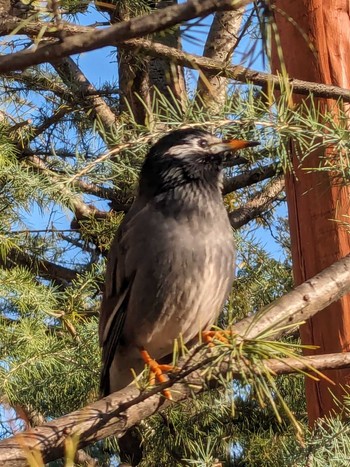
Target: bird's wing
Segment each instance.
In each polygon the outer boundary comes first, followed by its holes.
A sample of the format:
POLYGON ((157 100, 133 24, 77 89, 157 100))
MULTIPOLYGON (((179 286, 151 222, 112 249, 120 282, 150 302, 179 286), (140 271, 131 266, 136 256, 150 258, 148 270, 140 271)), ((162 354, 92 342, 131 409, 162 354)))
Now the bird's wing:
POLYGON ((122 240, 128 229, 129 222, 138 210, 134 208, 125 217, 119 228, 110 250, 107 261, 107 267, 105 281, 105 288, 100 311, 99 328, 99 339, 102 350, 102 369, 100 381, 100 388, 101 394, 106 395, 109 393, 109 371, 117 349, 124 326, 129 299, 135 274, 134 271, 127 270, 125 262, 128 249, 133 246, 122 240))
POLYGON ((120 294, 117 302, 115 306, 112 310, 108 319, 105 331, 103 332, 102 355, 102 363, 103 363, 100 380, 100 388, 101 394, 106 395, 110 393, 110 378, 109 371, 114 358, 123 328, 126 315, 128 298, 131 288, 131 283, 129 283, 120 294))

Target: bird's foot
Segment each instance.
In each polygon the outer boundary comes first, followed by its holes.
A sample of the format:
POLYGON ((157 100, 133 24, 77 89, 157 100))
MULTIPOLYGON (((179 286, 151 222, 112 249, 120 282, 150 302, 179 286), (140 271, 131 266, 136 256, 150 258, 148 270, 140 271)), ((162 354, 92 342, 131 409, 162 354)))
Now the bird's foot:
POLYGON ((210 330, 208 331, 202 331, 202 336, 203 342, 209 345, 210 346, 214 346, 215 344, 214 340, 227 344, 231 343, 230 342, 229 337, 231 337, 236 334, 235 331, 231 330, 210 330))
MULTIPOLYGON (((150 370, 150 385, 155 385, 156 382, 161 383, 167 382, 169 379, 164 372, 174 371, 177 368, 172 365, 166 364, 160 364, 154 359, 153 359, 145 349, 140 349, 140 351, 142 358, 150 370)), ((163 394, 167 399, 172 400, 171 392, 167 389, 163 390, 163 394)))

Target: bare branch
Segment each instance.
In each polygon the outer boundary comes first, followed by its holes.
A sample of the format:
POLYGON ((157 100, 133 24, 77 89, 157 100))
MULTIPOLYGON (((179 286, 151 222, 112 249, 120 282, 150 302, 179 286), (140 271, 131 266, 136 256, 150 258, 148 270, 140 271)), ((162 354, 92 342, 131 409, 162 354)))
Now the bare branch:
MULTIPOLYGON (((0 464, 5 467, 17 467, 27 465, 28 454, 34 451, 40 451, 45 462, 62 457, 66 439, 73 436, 78 438, 80 448, 111 435, 120 436, 132 426, 153 414, 168 407, 172 402, 165 399, 159 392, 166 387, 173 387, 172 393, 174 402, 179 401, 205 390, 208 386, 203 380, 201 369, 215 360, 217 364, 212 373, 214 385, 218 375, 225 376, 229 372, 238 376, 242 370, 242 361, 237 365, 232 363, 231 353, 218 364, 217 355, 218 348, 195 352, 187 359, 180 372, 164 384, 146 393, 141 393, 137 388, 132 386, 111 395, 86 407, 48 423, 41 427, 20 434, 0 442, 0 464)), ((268 336, 269 340, 278 338, 282 331, 283 326, 296 325, 309 318, 350 291, 350 256, 347 256, 296 288, 291 292, 271 304, 254 318, 249 318, 236 324, 234 330, 244 339, 256 339, 268 336), (279 325, 280 329, 274 332, 279 325)), ((322 355, 296 359, 270 360, 265 362, 268 370, 273 374, 294 373, 296 369, 310 371, 310 365, 323 370, 330 368, 342 368, 350 366, 350 353, 322 355)))
MULTIPOLYGON (((259 86, 264 86, 268 83, 276 89, 280 89, 281 85, 281 80, 279 76, 263 72, 252 70, 239 65, 235 66, 224 63, 194 54, 191 54, 159 44, 153 43, 144 39, 137 39, 125 43, 140 50, 147 54, 167 57, 175 63, 189 68, 199 70, 211 74, 215 73, 223 77, 246 83, 252 83, 259 86)), ((350 102, 350 91, 344 88, 291 78, 287 80, 294 93, 305 95, 312 93, 315 97, 320 97, 336 99, 342 98, 345 102, 350 102)))
MULTIPOLYGON (((31 428, 45 424, 47 421, 43 415, 32 407, 28 405, 21 406, 17 404, 11 405, 10 401, 5 394, 1 399, 1 403, 4 405, 6 409, 12 408, 15 412, 18 418, 24 422, 25 428, 27 430, 31 428)), ((94 467, 98 465, 97 461, 90 456, 84 451, 84 450, 80 449, 75 452, 75 462, 82 465, 86 465, 90 467, 94 467)))
POLYGON ((243 206, 229 213, 230 223, 235 230, 261 215, 265 211, 270 208, 272 203, 277 200, 284 189, 285 185, 284 178, 282 177, 277 178, 243 206))
POLYGON ((273 339, 276 340, 285 332, 284 326, 292 327, 293 325, 298 326, 305 321, 313 316, 318 312, 337 300, 350 291, 350 255, 348 255, 335 263, 318 274, 297 287, 293 290, 275 301, 270 305, 266 307, 257 315, 253 317, 246 318, 235 325, 235 331, 246 338, 255 338, 263 333, 270 332, 274 329, 281 327, 278 331, 273 332, 273 339))
POLYGON ((105 199, 111 200, 111 201, 115 199, 115 197, 116 191, 112 188, 105 187, 97 185, 93 183, 89 183, 83 180, 79 180, 75 179, 74 182, 74 186, 75 186, 83 192, 86 193, 105 199))
POLYGON ((224 180, 224 184, 223 193, 225 195, 232 192, 237 190, 257 183, 266 179, 271 178, 277 174, 277 169, 275 163, 267 166, 255 168, 246 172, 230 178, 224 180))
POLYGON ((62 42, 57 42, 43 45, 33 50, 26 50, 0 57, 0 72, 6 72, 16 70, 22 70, 28 67, 49 61, 55 60, 59 60, 70 55, 97 49, 110 45, 114 45, 125 42, 126 40, 146 35, 167 29, 180 23, 186 21, 199 17, 204 17, 216 11, 223 11, 236 10, 247 4, 251 3, 251 0, 190 0, 185 3, 175 5, 162 9, 156 11, 150 14, 137 17, 130 20, 115 24, 108 28, 101 29, 86 33, 68 37, 62 42))
MULTIPOLYGON (((47 29, 43 30, 43 22, 33 22, 25 24, 22 19, 14 16, 0 14, 0 35, 4 36, 12 34, 15 29, 19 31, 19 33, 24 34, 30 37, 36 37, 40 31, 44 38, 45 37, 59 38, 61 34, 60 33, 55 26, 54 22, 48 22, 44 24, 47 29)), ((82 26, 63 21, 62 23, 65 35, 70 36, 79 34, 92 32, 96 28, 89 26, 82 26)))
MULTIPOLYGON (((146 54, 157 57, 162 56, 179 65, 209 73, 219 75, 225 78, 266 87, 267 82, 276 89, 280 89, 280 76, 253 70, 240 66, 234 66, 215 60, 186 52, 144 39, 132 39, 125 41, 124 45, 141 50, 146 54)), ((316 97, 321 97, 331 99, 337 99, 341 98, 346 102, 350 102, 350 90, 336 86, 296 79, 290 77, 288 82, 294 93, 304 95, 311 93, 316 97)), ((30 61, 30 55, 35 53, 27 51, 0 57, 0 72, 23 69, 35 63, 30 61), (26 54, 23 59, 16 54, 26 54), (17 60, 12 63, 14 56, 17 60)), ((87 35, 89 44, 93 36, 98 33, 93 27, 79 26, 69 23, 63 23, 65 33, 68 37, 67 41, 72 36, 81 38, 87 35)), ((8 16, 4 18, 0 26, 0 33, 7 34, 20 25, 20 19, 8 16)), ((42 23, 33 23, 23 26, 20 32, 34 36, 42 30, 42 23)), ((56 29, 48 27, 44 33, 44 37, 58 37, 56 29)), ((236 5, 233 11, 249 3, 247 0, 236 5)), ((44 53, 45 57, 41 57, 38 63, 50 61, 44 53)), ((123 41, 123 34, 118 32, 118 43, 123 41)), ((62 50, 59 58, 70 55, 71 53, 64 54, 62 50)), ((119 25, 115 25, 103 31, 107 31, 119 25)), ((115 41, 104 45, 116 45, 115 41)))
MULTIPOLYGON (((161 57, 153 57, 149 62, 149 72, 150 84, 155 89, 170 102, 175 101, 176 105, 184 109, 186 101, 186 87, 183 67, 176 65, 165 57, 159 56, 161 57)), ((181 49, 181 28, 179 24, 176 28, 173 28, 166 33, 162 32, 153 36, 152 41, 174 48, 181 49)), ((164 8, 169 5, 179 3, 178 0, 162 0, 156 4, 156 8, 164 8)))
POLYGON ((304 371, 308 371, 312 367, 320 371, 323 371, 329 369, 335 369, 348 368, 350 365, 350 352, 343 353, 336 353, 323 355, 305 356, 300 360, 293 358, 288 358, 281 360, 271 360, 266 362, 267 367, 273 372, 277 374, 288 374, 293 373, 292 369, 304 371))
POLYGON ((14 249, 7 252, 6 260, 0 257, 0 264, 3 269, 11 269, 17 266, 25 266, 36 274, 53 281, 65 284, 69 283, 77 277, 78 273, 77 271, 61 266, 46 260, 39 260, 35 257, 29 254, 14 249))

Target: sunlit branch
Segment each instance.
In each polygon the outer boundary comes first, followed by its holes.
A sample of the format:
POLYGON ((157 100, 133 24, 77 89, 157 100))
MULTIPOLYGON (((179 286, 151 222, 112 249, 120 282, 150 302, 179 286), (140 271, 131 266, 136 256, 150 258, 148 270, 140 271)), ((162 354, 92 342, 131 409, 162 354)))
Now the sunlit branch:
POLYGON ((234 229, 238 229, 252 220, 257 218, 268 209, 270 209, 273 202, 277 201, 284 190, 285 184, 283 176, 274 180, 266 187, 241 207, 229 213, 230 223, 234 229))
POLYGON ((29 49, 0 57, 0 72, 6 72, 14 70, 23 70, 27 67, 54 60, 58 60, 68 56, 88 51, 98 49, 110 45, 116 45, 130 39, 144 36, 153 33, 164 30, 183 22, 199 17, 204 17, 216 11, 221 11, 236 10, 250 3, 252 0, 189 0, 189 1, 154 11, 150 14, 137 17, 130 20, 117 23, 107 28, 95 30, 89 32, 68 37, 62 42, 58 41, 54 43, 45 44, 33 50, 29 49))

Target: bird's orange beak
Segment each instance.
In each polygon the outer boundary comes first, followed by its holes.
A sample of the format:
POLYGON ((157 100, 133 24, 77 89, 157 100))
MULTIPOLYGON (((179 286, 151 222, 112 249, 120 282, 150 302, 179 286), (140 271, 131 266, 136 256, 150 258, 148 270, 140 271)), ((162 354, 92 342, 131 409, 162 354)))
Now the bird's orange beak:
POLYGON ((227 151, 232 152, 249 147, 253 147, 259 145, 260 143, 258 142, 242 140, 236 139, 232 139, 234 140, 228 140, 215 143, 211 145, 212 151, 212 152, 217 153, 222 153, 227 151))
POLYGON ((232 139, 234 140, 226 141, 222 142, 227 145, 230 149, 234 151, 242 149, 249 147, 254 147, 260 144, 260 142, 243 140, 236 139, 232 139))

